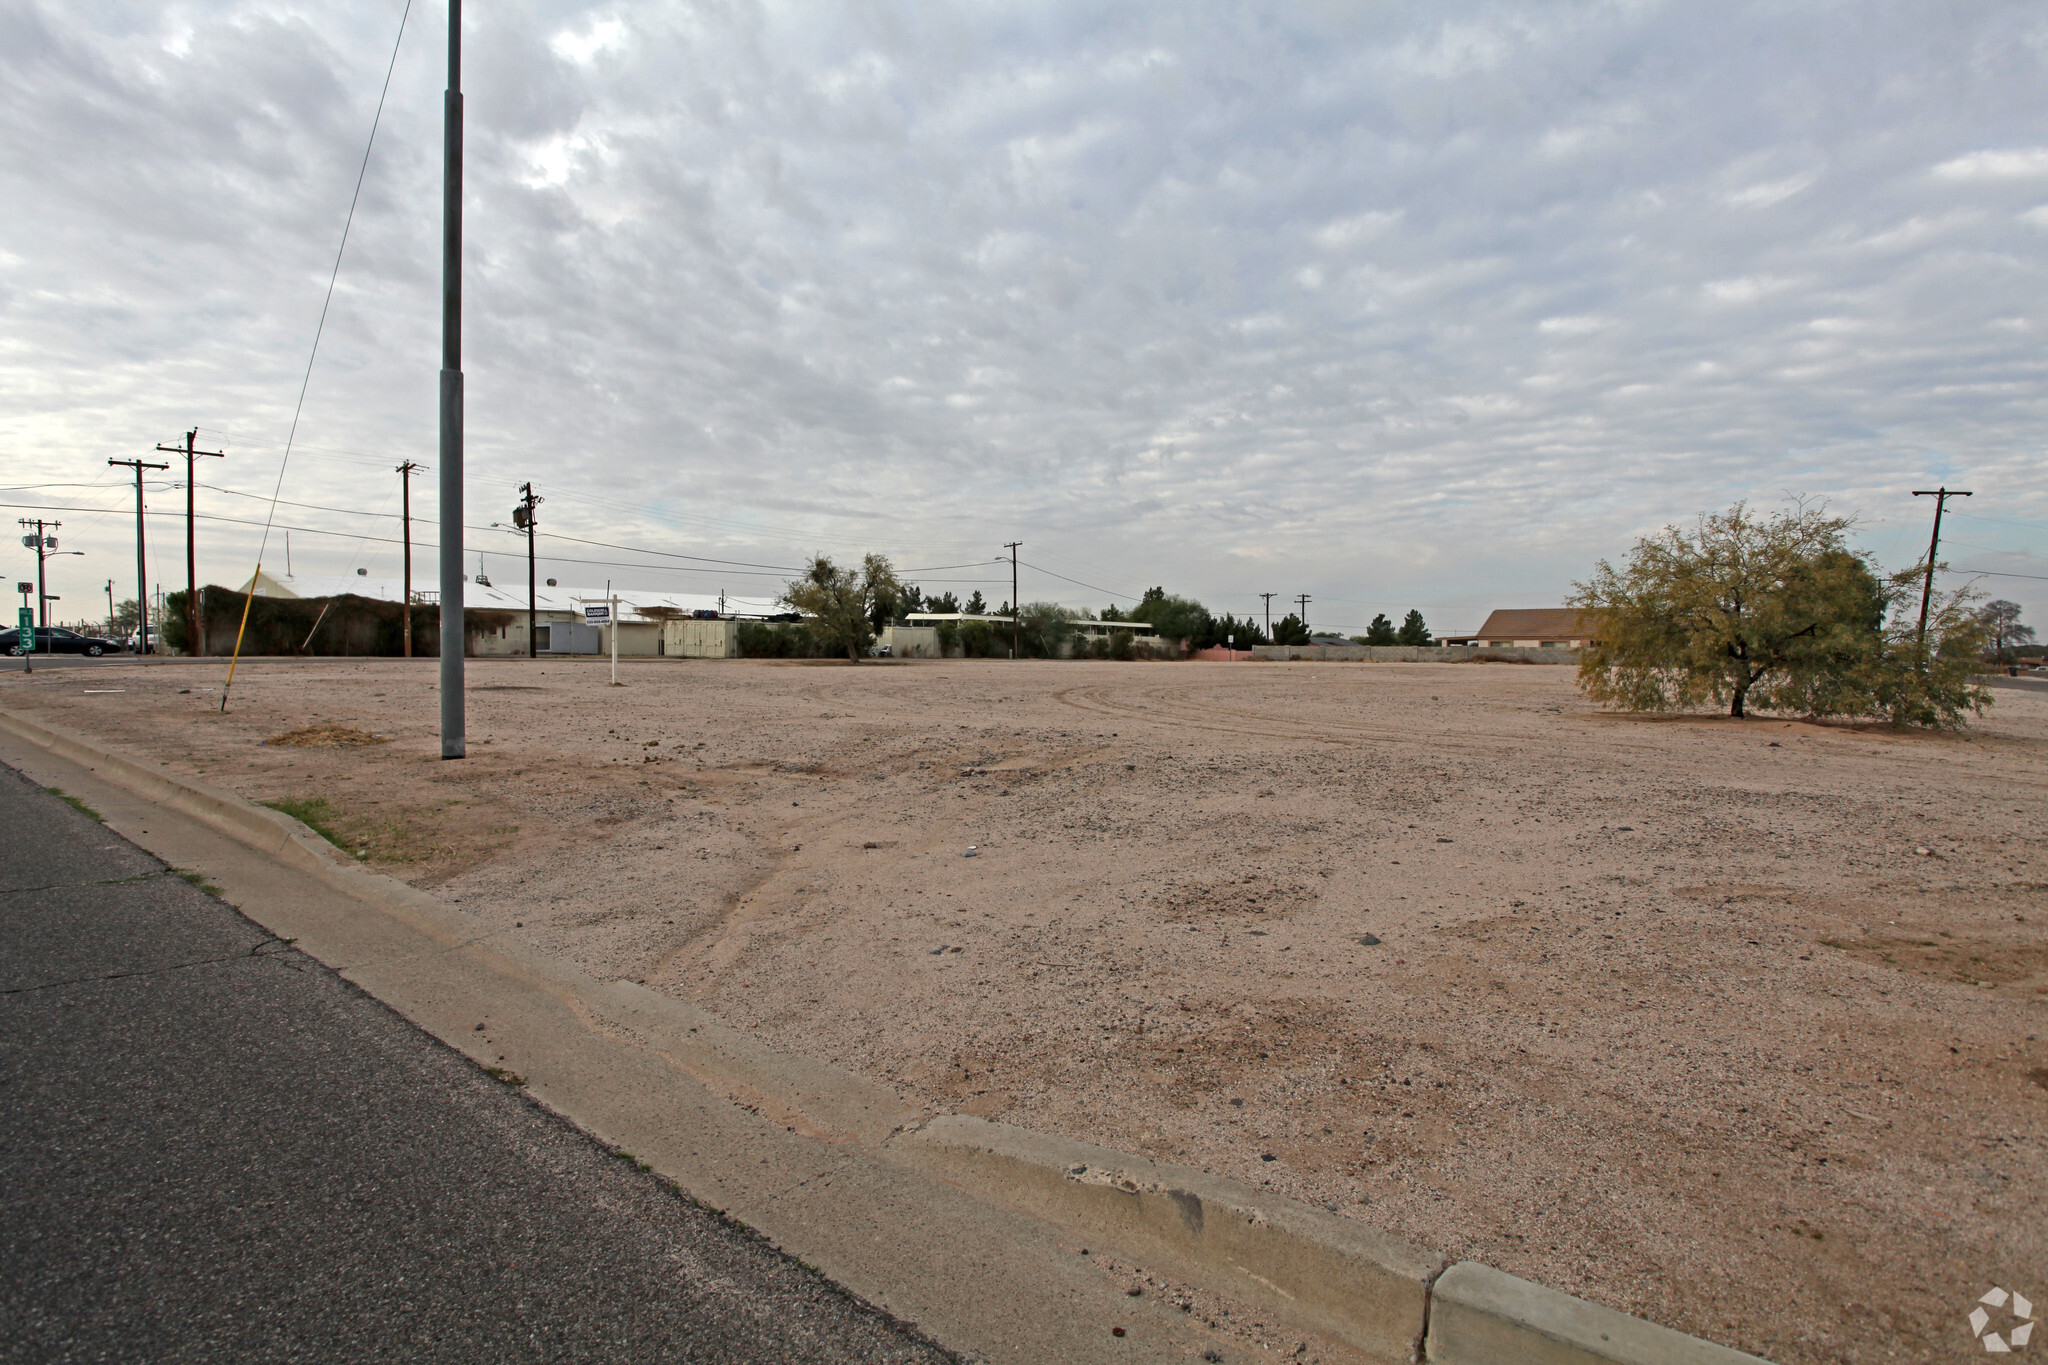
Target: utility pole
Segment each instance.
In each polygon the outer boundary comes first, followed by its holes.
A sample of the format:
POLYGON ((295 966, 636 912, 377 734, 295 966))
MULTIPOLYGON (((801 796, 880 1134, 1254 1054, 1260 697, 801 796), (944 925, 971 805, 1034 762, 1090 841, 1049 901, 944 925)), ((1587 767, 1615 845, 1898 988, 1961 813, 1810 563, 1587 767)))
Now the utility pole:
POLYGON ((34 549, 37 560, 37 575, 35 587, 37 602, 37 618, 39 627, 46 630, 49 626, 46 584, 45 562, 48 552, 57 548, 57 538, 46 533, 61 528, 61 522, 46 522, 41 519, 19 519, 17 523, 25 528, 33 528, 32 533, 22 537, 23 544, 34 549))
POLYGON ((167 470, 169 464, 145 462, 140 460, 117 460, 109 458, 108 465, 131 467, 135 470, 137 563, 138 575, 138 653, 144 655, 150 654, 148 586, 146 570, 143 474, 144 469, 167 470))
POLYGON ((199 457, 224 457, 224 452, 199 452, 194 449, 197 427, 186 432, 183 447, 157 444, 156 451, 184 455, 187 462, 186 490, 187 494, 186 524, 187 536, 187 584, 188 588, 187 617, 188 651, 196 658, 203 652, 203 621, 196 577, 196 555, 194 543, 194 460, 199 457))
POLYGON ((1915 490, 1913 496, 1934 496, 1937 500, 1918 623, 1918 644, 1923 656, 1926 648, 1925 640, 1943 511, 1947 497, 1973 497, 1973 492, 1946 489, 1944 485, 1936 490, 1915 490))
POLYGON ((466 729, 464 683, 463 478, 464 474, 463 377, 461 366, 461 298, 463 111, 460 78, 460 0, 448 0, 448 68, 444 104, 444 158, 442 348, 439 407, 440 493, 439 602, 440 654, 439 664, 441 755, 444 761, 466 757, 466 729))
POLYGON ((413 648, 411 623, 412 569, 412 549, 410 539, 410 476, 422 467, 409 459, 395 469, 401 476, 402 490, 403 550, 403 603, 402 607, 403 657, 412 658, 413 648))
POLYGON ((1308 631, 1308 621, 1306 613, 1307 606, 1312 599, 1308 594, 1299 594, 1295 600, 1299 603, 1300 612, 1299 618, 1304 631, 1308 631))
POLYGON ((1270 614, 1270 601, 1278 594, 1271 592, 1257 594, 1262 597, 1264 605, 1265 628, 1266 636, 1270 642, 1272 638, 1272 626, 1270 614))
POLYGON ((535 523, 534 510, 544 499, 533 494, 531 482, 521 484, 522 501, 513 509, 514 527, 525 530, 528 542, 529 580, 529 609, 528 616, 529 658, 537 658, 536 594, 535 577, 535 523))
POLYGON ((1013 571, 1013 592, 1011 600, 1013 632, 1012 660, 1018 659, 1020 651, 1018 572, 1017 550, 1021 547, 1021 542, 1010 542, 1005 544, 1005 548, 1009 550, 1013 571))
POLYGON ((116 630, 115 609, 113 593, 114 580, 110 578, 106 584, 106 590, 109 611, 107 633, 111 638, 116 630))

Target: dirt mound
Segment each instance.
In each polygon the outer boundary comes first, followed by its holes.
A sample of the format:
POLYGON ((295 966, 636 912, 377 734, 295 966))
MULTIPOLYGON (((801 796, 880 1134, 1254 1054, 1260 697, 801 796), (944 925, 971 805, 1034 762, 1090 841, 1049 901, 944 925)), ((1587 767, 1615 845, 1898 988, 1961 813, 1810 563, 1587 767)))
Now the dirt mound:
POLYGON ((347 726, 329 723, 306 726, 268 737, 263 743, 267 746, 311 748, 338 748, 384 744, 387 739, 347 726))

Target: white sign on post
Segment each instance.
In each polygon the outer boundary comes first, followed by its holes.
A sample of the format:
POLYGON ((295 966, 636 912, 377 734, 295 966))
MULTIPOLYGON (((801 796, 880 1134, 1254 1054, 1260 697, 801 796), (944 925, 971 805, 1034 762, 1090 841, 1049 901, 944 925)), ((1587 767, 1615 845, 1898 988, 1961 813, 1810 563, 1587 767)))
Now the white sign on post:
POLYGON ((611 609, 609 604, 587 604, 584 609, 586 622, 593 625, 602 625, 609 624, 611 620, 611 609))

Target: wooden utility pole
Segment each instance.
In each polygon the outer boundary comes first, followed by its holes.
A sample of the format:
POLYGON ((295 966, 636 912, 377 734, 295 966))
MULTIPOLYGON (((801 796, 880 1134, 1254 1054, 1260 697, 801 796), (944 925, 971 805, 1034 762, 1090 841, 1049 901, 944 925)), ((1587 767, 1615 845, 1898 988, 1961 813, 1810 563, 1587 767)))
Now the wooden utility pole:
POLYGON ((402 489, 403 550, 403 602, 402 607, 403 657, 412 658, 413 648, 411 623, 412 571, 412 560, 410 536, 410 475, 423 467, 409 460, 395 468, 401 477, 402 489))
POLYGON ((534 510, 544 499, 533 494, 531 482, 521 485, 522 501, 513 508, 514 527, 525 530, 528 542, 529 592, 528 633, 530 658, 537 658, 536 594, 535 577, 535 523, 534 510))
POLYGON ((1272 626, 1270 614, 1270 601, 1278 594, 1271 592, 1264 592, 1257 595, 1262 597, 1264 605, 1265 631, 1269 643, 1272 639, 1272 626))
POLYGON ((1299 605, 1299 618, 1304 631, 1308 631, 1308 621, 1306 613, 1307 606, 1312 599, 1309 594, 1301 594, 1295 599, 1299 605))
POLYGON ((166 446, 158 443, 156 451, 184 455, 187 462, 187 507, 186 511, 188 600, 187 609, 188 650, 195 658, 203 652, 203 620, 196 577, 196 555, 194 539, 194 460, 199 457, 224 457, 224 452, 199 452, 194 449, 197 427, 186 432, 183 446, 166 446))
POLYGON ((1005 548, 1009 550, 1013 571, 1013 592, 1011 602, 1013 629, 1012 659, 1016 660, 1021 655, 1019 622, 1020 604, 1019 600, 1017 551, 1021 546, 1021 542, 1010 542, 1005 544, 1005 548))
POLYGON ((1913 496, 1935 496, 1937 501, 1918 622, 1918 646, 1924 656, 1926 644, 1925 638, 1936 563, 1943 510, 1947 497, 1968 497, 1974 494, 1968 491, 1947 490, 1945 486, 1934 490, 1915 490, 1913 496))
POLYGON ((144 462, 139 460, 118 460, 109 458, 108 465, 130 467, 135 470, 137 563, 138 573, 138 654, 145 655, 150 653, 148 588, 146 566, 143 473, 145 469, 166 470, 169 464, 144 462))

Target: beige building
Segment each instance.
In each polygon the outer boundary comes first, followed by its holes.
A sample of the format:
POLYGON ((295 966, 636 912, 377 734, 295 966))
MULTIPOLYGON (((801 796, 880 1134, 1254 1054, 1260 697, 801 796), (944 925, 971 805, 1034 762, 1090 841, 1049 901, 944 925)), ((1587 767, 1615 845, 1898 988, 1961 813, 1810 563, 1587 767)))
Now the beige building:
POLYGON ((1438 643, 1445 645, 1536 648, 1541 647, 1577 648, 1587 643, 1591 633, 1591 620, 1575 608, 1543 608, 1539 609, 1497 609, 1491 612, 1480 630, 1470 635, 1440 637, 1438 643))

